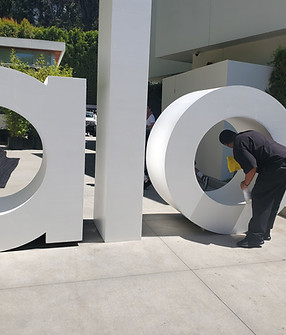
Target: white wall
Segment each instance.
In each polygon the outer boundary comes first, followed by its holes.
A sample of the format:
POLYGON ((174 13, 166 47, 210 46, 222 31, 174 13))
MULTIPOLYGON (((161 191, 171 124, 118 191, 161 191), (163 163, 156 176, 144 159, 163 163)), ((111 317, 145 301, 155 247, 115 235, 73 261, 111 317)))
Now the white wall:
POLYGON ((227 82, 228 64, 227 60, 210 66, 204 67, 186 72, 182 74, 177 75, 163 79, 162 102, 162 109, 164 109, 172 102, 183 95, 192 92, 199 90, 217 87, 226 86, 227 82))
POLYGON ((184 0, 154 0, 157 4, 156 27, 156 56, 159 57, 174 55, 174 59, 176 58, 175 54, 190 50, 194 50, 210 46, 214 46, 236 40, 253 38, 258 39, 257 35, 280 31, 286 29, 285 13, 286 11, 286 0, 239 0, 194 0, 190 1, 184 0))
POLYGON ((158 58, 156 58, 155 53, 157 41, 156 36, 156 25, 157 9, 157 5, 156 1, 152 1, 152 9, 151 32, 150 49, 149 72, 149 79, 155 79, 180 73, 191 70, 192 66, 191 62, 189 63, 174 61, 167 60, 158 58))
POLYGON ((177 75, 163 79, 162 109, 164 109, 173 101, 185 94, 199 90, 224 86, 235 85, 242 85, 254 87, 263 90, 267 88, 269 79, 272 69, 270 66, 266 66, 239 62, 226 60, 221 62, 199 68, 177 75))
POLYGON ((286 34, 278 36, 266 38, 260 40, 243 43, 238 43, 234 45, 222 47, 218 48, 214 50, 209 50, 204 52, 200 52, 198 56, 193 55, 193 69, 204 66, 209 62, 215 63, 220 62, 227 59, 238 61, 258 64, 263 65, 267 65, 273 58, 273 53, 279 45, 286 47, 286 34))
MULTIPOLYGON (((223 157, 224 148, 218 141, 218 135, 225 127, 224 122, 220 122, 211 128, 203 138, 198 147, 196 155, 197 168, 205 174, 213 177, 220 180, 227 179, 231 176, 227 169, 225 160, 219 159, 217 157, 223 157)), ((200 126, 198 123, 198 127, 200 126)))
POLYGON ((210 6, 210 0, 198 0, 194 1, 176 0, 154 0, 157 4, 156 29, 156 56, 159 57, 166 55, 184 51, 203 46, 208 45, 209 39, 209 28, 210 6))

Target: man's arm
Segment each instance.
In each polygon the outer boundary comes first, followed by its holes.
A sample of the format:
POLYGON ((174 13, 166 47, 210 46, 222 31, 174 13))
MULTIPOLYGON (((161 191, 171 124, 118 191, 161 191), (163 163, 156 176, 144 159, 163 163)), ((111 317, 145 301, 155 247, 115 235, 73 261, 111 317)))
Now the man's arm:
POLYGON ((245 173, 245 177, 244 181, 241 182, 240 186, 242 190, 248 187, 249 185, 253 179, 256 173, 257 168, 256 167, 252 169, 246 174, 245 173))

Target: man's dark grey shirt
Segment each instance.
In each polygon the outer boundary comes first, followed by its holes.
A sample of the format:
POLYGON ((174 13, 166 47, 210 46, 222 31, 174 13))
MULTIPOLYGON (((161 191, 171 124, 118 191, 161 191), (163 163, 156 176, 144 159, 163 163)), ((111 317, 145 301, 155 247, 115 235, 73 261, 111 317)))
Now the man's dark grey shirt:
POLYGON ((251 130, 243 132, 237 134, 234 139, 234 144, 233 151, 235 160, 240 164, 245 174, 254 168, 257 168, 257 172, 260 173, 262 171, 274 171, 279 168, 282 164, 286 162, 286 147, 276 142, 270 138, 258 132, 251 130))

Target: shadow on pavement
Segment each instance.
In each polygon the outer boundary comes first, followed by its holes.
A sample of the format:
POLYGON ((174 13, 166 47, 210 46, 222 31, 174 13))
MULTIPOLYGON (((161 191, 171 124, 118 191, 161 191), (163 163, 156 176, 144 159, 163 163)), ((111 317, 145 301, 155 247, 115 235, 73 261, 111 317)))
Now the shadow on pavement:
POLYGON ((95 151, 96 149, 96 142, 95 138, 92 138, 86 137, 85 143, 85 147, 86 149, 95 151))
POLYGON ((95 157, 96 157, 95 153, 86 153, 85 156, 85 174, 89 176, 94 178, 95 176, 95 157))
POLYGON ((181 214, 143 214, 143 237, 153 237, 157 236, 160 237, 177 236, 187 240, 201 244, 208 245, 213 244, 226 247, 232 248, 236 247, 236 243, 242 238, 242 235, 226 235, 214 233, 203 229, 187 219, 181 214))
POLYGON ((154 188, 153 185, 151 185, 146 189, 144 191, 143 197, 144 195, 144 197, 157 202, 166 205, 168 205, 166 201, 161 198, 154 188))
POLYGON ((46 243, 45 240, 45 234, 43 234, 43 235, 32 241, 22 246, 12 249, 3 252, 19 251, 37 249, 47 249, 54 248, 73 247, 78 246, 78 243, 76 242, 72 242, 52 243, 46 243))
POLYGON ((83 240, 79 243, 102 243, 104 242, 97 229, 95 225, 94 220, 90 219, 86 220, 83 221, 83 240))
POLYGON ((46 239, 45 234, 44 234, 36 239, 22 246, 2 252, 21 251, 25 250, 42 249, 51 249, 71 247, 76 247, 80 245, 78 244, 85 243, 103 243, 103 240, 100 235, 93 221, 94 220, 84 220, 83 223, 83 241, 71 242, 50 243, 46 243, 45 240, 46 239))

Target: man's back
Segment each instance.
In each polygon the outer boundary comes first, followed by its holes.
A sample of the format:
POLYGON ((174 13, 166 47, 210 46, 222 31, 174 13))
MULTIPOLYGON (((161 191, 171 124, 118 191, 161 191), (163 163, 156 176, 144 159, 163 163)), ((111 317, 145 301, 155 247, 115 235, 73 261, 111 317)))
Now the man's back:
POLYGON ((264 170, 271 171, 281 166, 281 165, 286 159, 286 147, 276 142, 272 139, 260 133, 255 131, 250 130, 248 131, 242 132, 236 135, 234 141, 234 145, 233 150, 235 159, 239 162, 243 169, 245 173, 249 172, 251 169, 256 167, 258 173, 264 170))

